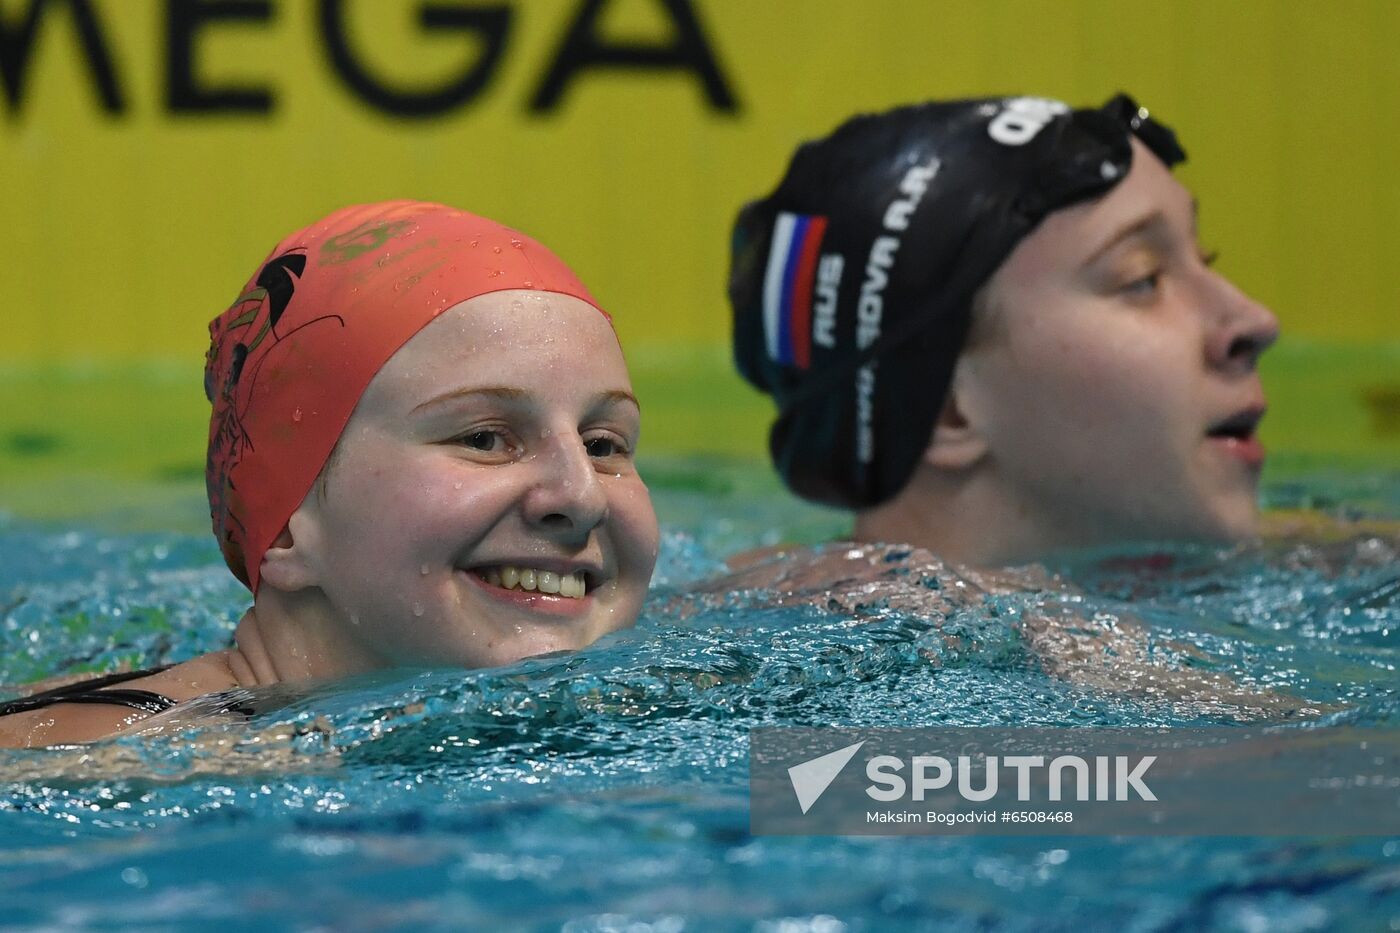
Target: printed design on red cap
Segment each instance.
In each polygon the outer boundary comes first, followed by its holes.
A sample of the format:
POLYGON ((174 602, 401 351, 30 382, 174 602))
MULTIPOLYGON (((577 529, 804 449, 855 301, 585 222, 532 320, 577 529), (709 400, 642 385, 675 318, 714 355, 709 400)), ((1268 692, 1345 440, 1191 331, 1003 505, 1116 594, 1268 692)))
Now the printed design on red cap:
POLYGON ((782 212, 777 215, 770 248, 764 286, 764 325, 769 357, 782 364, 807 370, 811 363, 813 289, 820 252, 828 221, 826 217, 782 212))
POLYGON ((351 230, 328 239, 321 248, 320 265, 347 263, 383 245, 388 241, 411 231, 415 225, 411 220, 389 221, 373 219, 363 222, 351 230))
POLYGON ((278 327, 295 293, 297 283, 306 270, 306 251, 295 248, 268 261, 259 272, 252 287, 236 298, 227 311, 210 324, 211 342, 206 358, 205 385, 206 395, 213 406, 213 422, 206 464, 210 504, 220 546, 231 565, 246 572, 233 537, 233 525, 243 531, 238 493, 230 477, 246 451, 255 447, 242 418, 261 369, 274 345, 299 330, 323 322, 345 326, 340 315, 323 315, 279 331, 278 327))

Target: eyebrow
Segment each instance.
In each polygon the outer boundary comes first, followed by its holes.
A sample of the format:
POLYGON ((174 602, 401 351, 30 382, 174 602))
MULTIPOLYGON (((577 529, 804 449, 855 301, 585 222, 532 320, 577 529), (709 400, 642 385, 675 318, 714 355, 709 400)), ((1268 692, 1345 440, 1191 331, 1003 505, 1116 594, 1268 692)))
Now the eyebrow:
MULTIPOLYGON (((477 397, 484 397, 507 401, 516 401, 527 399, 531 393, 518 387, 502 386, 485 386, 454 389, 434 397, 414 407, 409 414, 414 414, 423 409, 464 398, 477 397)), ((599 393, 591 400, 591 405, 595 407, 606 403, 629 402, 640 411, 641 407, 639 402, 633 394, 624 390, 615 389, 599 393)))
MULTIPOLYGON (((1082 262, 1082 266, 1089 266, 1096 262, 1122 242, 1135 236, 1141 235, 1147 229, 1166 222, 1166 215, 1159 209, 1125 225, 1117 231, 1082 262)), ((1199 200, 1191 198, 1193 235, 1196 231, 1199 214, 1199 200)))

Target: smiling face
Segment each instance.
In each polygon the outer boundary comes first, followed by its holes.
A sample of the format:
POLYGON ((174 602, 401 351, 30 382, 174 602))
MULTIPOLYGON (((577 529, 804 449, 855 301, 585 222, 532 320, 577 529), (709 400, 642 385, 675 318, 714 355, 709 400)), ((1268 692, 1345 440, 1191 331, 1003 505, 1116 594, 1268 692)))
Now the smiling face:
POLYGON ((1099 199, 1053 213, 1013 251, 985 288, 980 316, 954 377, 954 389, 964 415, 986 440, 991 481, 1023 525, 1025 553, 1134 540, 1234 540, 1253 533, 1257 516, 1255 492, 1264 452, 1253 432, 1266 404, 1256 370, 1257 357, 1277 336, 1277 319, 1210 268, 1197 243, 1194 202, 1159 159, 1135 139, 1133 167, 1125 180, 1099 199))
POLYGON ((657 553, 659 531, 647 491, 634 466, 640 416, 616 337, 602 314, 577 298, 533 291, 505 291, 474 298, 444 312, 405 344, 376 375, 356 407, 318 490, 309 495, 290 526, 324 615, 332 619, 344 668, 414 665, 494 666, 537 654, 584 647, 602 635, 632 625, 641 608, 657 553))

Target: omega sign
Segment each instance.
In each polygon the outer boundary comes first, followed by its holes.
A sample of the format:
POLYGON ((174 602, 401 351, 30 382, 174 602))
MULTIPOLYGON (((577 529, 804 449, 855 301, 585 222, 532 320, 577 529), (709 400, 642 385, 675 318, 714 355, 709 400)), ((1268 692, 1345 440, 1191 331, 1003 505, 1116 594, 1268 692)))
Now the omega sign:
MULTIPOLYGON (((424 34, 462 36, 466 48, 480 50, 447 80, 433 86, 396 87, 377 75, 353 52, 347 37, 346 0, 314 0, 321 51, 336 76, 354 96, 372 108, 397 117, 420 118, 439 116, 470 104, 488 90, 508 51, 516 25, 516 8, 505 2, 471 4, 424 0, 418 6, 418 25, 424 34)), ((599 23, 612 0, 580 0, 547 59, 539 63, 539 77, 522 108, 533 114, 555 112, 573 80, 595 69, 622 69, 638 73, 690 73, 711 109, 733 115, 739 107, 691 0, 653 0, 671 25, 671 38, 659 42, 611 41, 599 35, 599 23)), ((285 4, 271 0, 165 0, 162 7, 164 107, 170 114, 270 114, 277 104, 277 89, 270 84, 215 84, 200 78, 199 58, 203 38, 229 26, 241 30, 269 24, 285 4)), ((59 41, 38 42, 45 29, 71 31, 61 42, 75 42, 98 107, 113 115, 125 115, 130 107, 124 75, 131 67, 111 41, 98 5, 91 0, 29 0, 17 17, 6 17, 0 9, 0 76, 8 114, 12 119, 24 110, 26 85, 39 48, 58 49, 59 41)))

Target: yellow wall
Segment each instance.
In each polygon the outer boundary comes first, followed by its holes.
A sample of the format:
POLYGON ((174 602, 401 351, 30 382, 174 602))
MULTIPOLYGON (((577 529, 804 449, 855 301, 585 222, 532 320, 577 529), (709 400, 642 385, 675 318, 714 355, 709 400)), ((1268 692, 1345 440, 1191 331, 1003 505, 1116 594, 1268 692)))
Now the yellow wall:
MULTIPOLYGON (((1123 87, 1175 126, 1193 158, 1184 175, 1202 199, 1205 243, 1222 251, 1222 268, 1275 308, 1293 336, 1378 342, 1400 341, 1400 63, 1400 4, 1391 0, 1154 0, 967 0, 696 0, 704 36, 741 108, 733 114, 711 108, 692 72, 582 70, 552 113, 531 113, 530 100, 583 0, 476 0, 456 6, 512 11, 500 65, 478 98, 444 115, 419 120, 390 117, 359 101, 333 71, 318 22, 319 0, 267 0, 267 22, 207 25, 194 40, 197 81, 265 85, 275 98, 271 114, 174 114, 166 101, 169 22, 188 3, 160 0, 88 0, 112 63, 125 110, 105 113, 75 35, 74 1, 51 0, 32 54, 21 106, 0 119, 0 360, 200 358, 208 319, 227 302, 278 236, 343 203, 408 195, 446 201, 499 218, 541 238, 574 264, 616 316, 625 341, 723 341, 729 328, 723 295, 729 223, 740 203, 772 187, 796 141, 825 132, 850 112, 935 96, 1031 92, 1092 104, 1123 87)), ((383 80, 407 87, 448 79, 485 46, 461 32, 425 33, 411 0, 344 0, 354 55, 383 80)), ((672 26, 662 0, 604 0, 600 31, 607 40, 667 44, 672 26)), ((0 0, 0 14, 12 39, 34 0, 0 0)))

